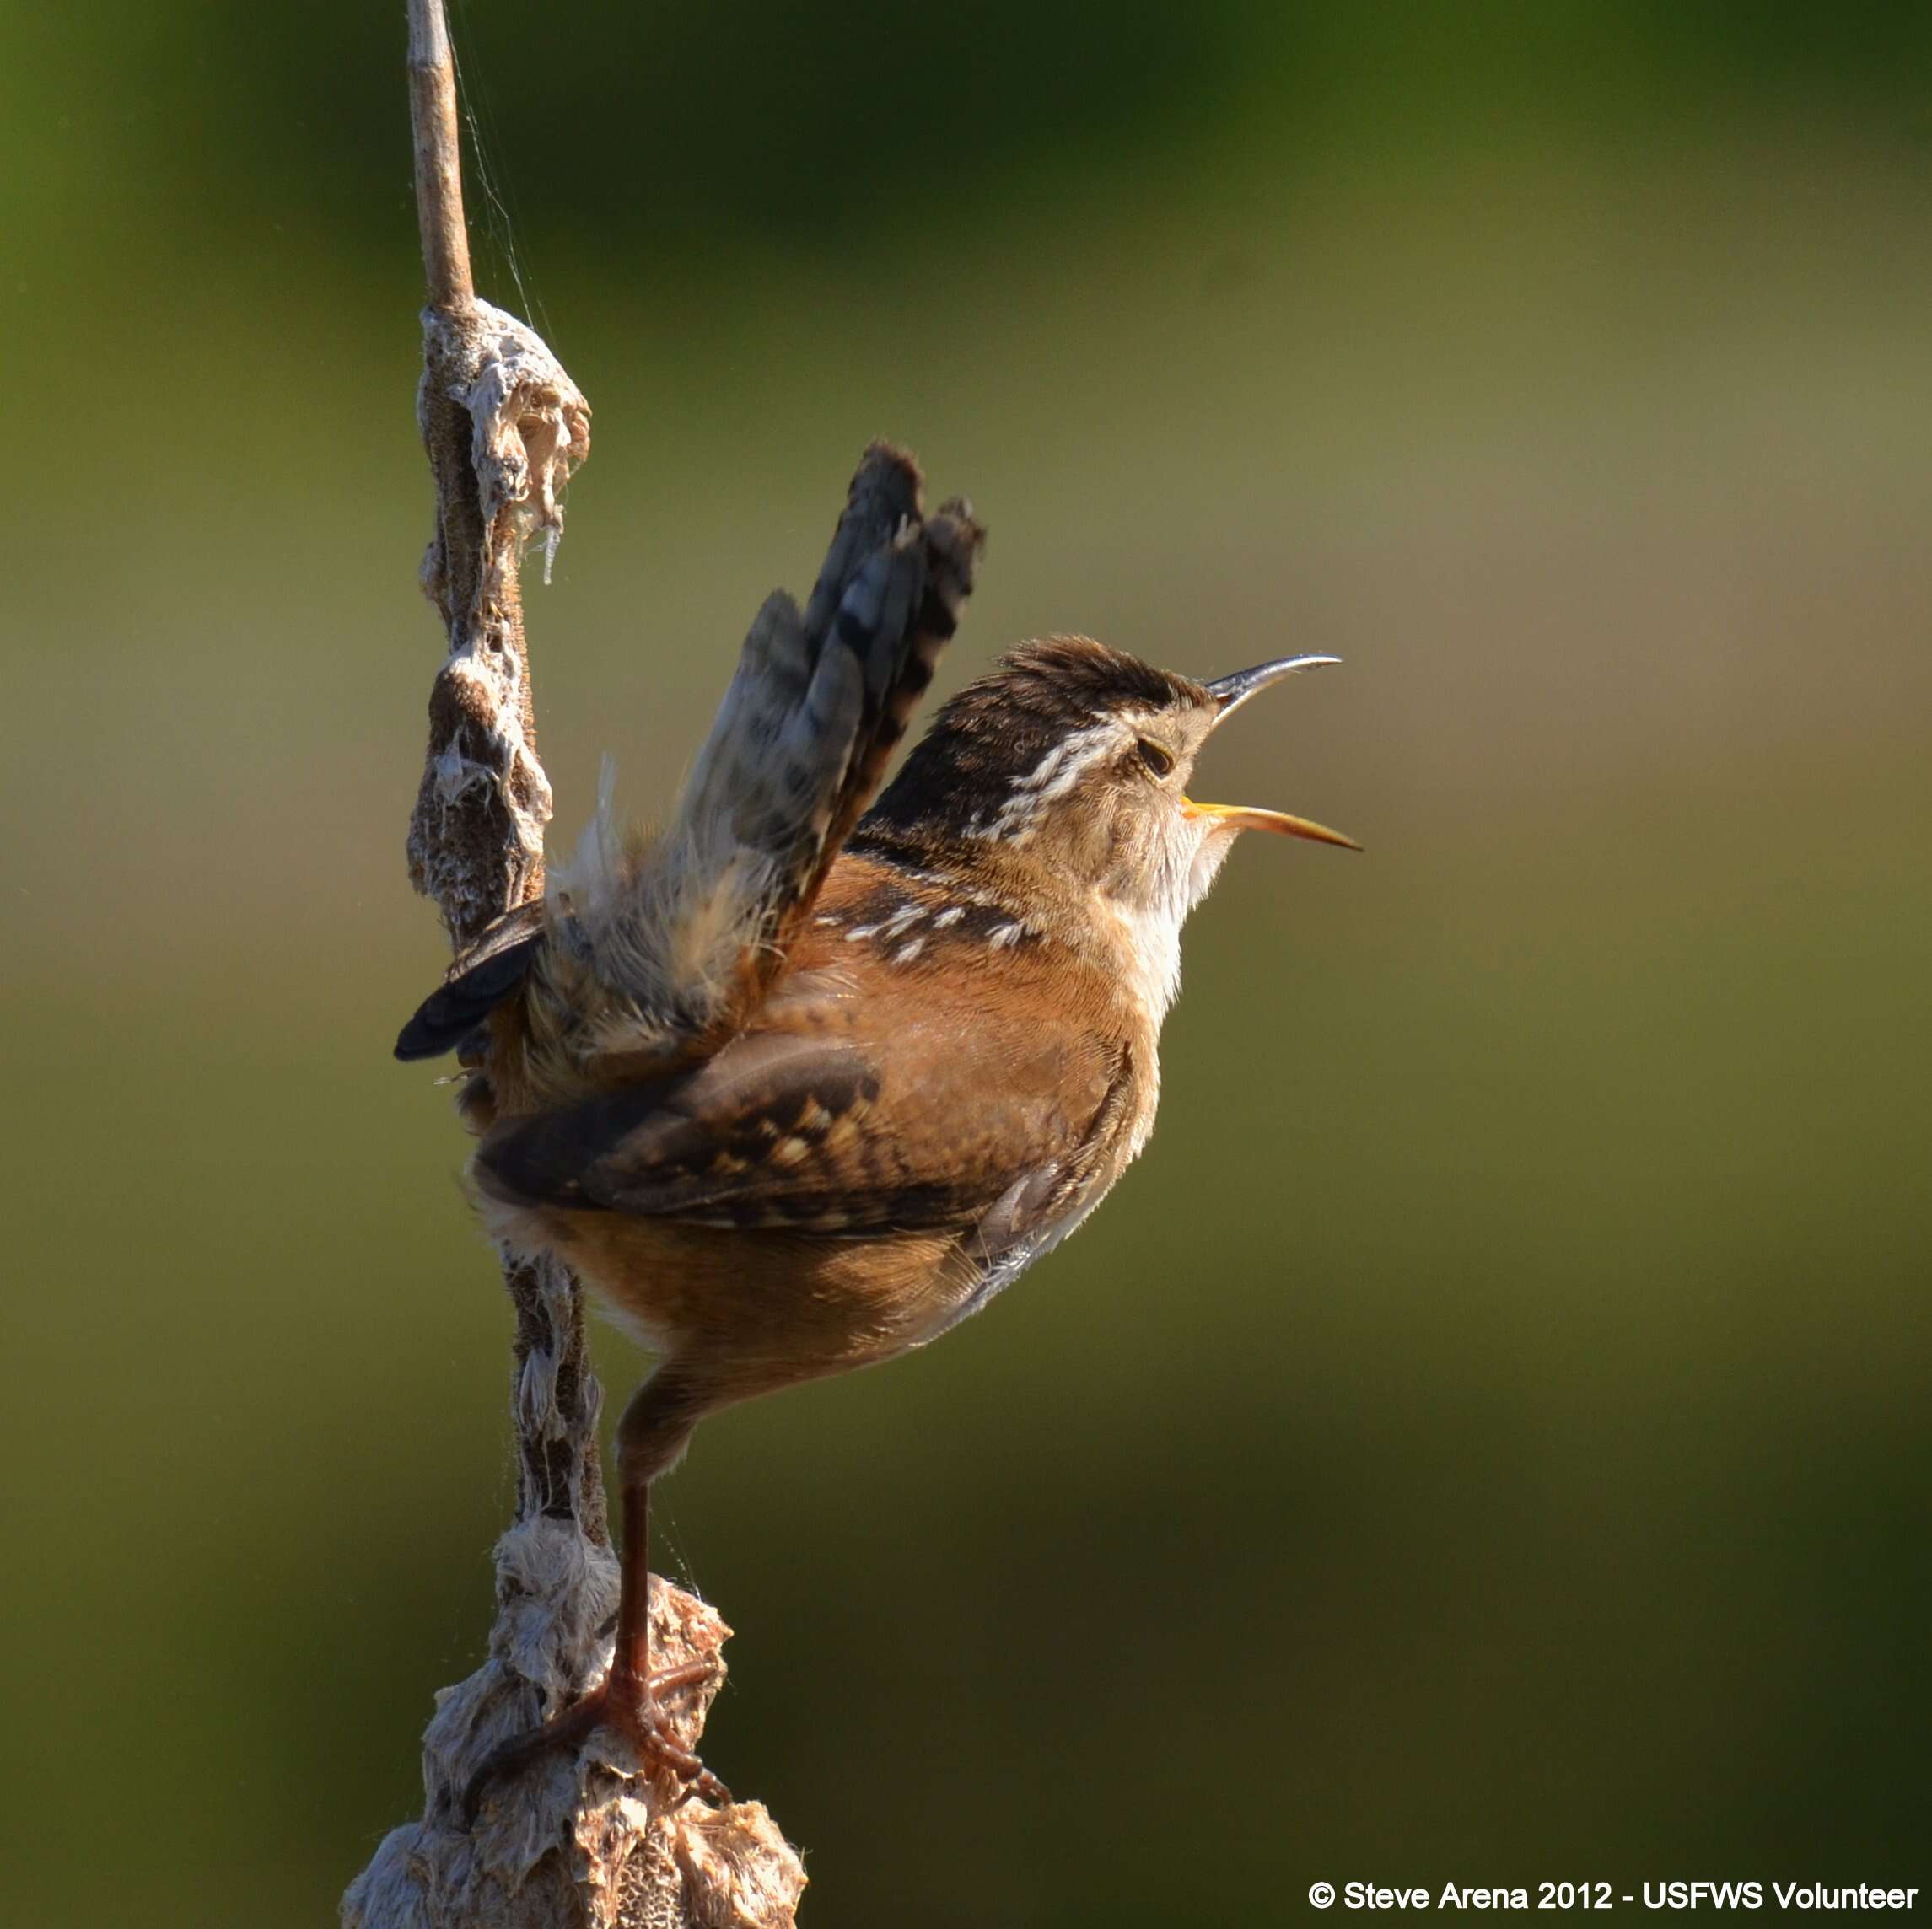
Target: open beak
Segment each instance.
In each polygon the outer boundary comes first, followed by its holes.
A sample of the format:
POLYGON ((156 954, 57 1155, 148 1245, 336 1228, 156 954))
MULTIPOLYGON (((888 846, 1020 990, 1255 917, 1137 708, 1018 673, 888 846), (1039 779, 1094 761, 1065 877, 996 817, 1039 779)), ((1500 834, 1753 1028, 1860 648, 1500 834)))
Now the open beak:
MULTIPOLYGON (((1257 829, 1358 851, 1363 847, 1347 836, 1312 821, 1289 814, 1251 807, 1201 803, 1184 798, 1184 812, 1189 818, 1210 819, 1232 831, 1257 829)), ((1334 664, 1341 659, 1327 655, 1310 655, 1280 659, 1208 682, 1205 685, 1220 706, 1215 728, 1256 692, 1274 682, 1306 669, 1334 664)))
POLYGON ((1219 723, 1260 690, 1282 679, 1308 669, 1339 664, 1340 658, 1327 655, 1306 655, 1273 661, 1207 682, 1205 686, 1216 698, 1219 707, 1219 723))
POLYGON ((1342 833, 1314 822, 1292 814, 1257 808, 1197 803, 1191 799, 1183 800, 1184 814, 1192 819, 1211 819, 1231 830, 1260 829, 1357 851, 1364 847, 1342 833))

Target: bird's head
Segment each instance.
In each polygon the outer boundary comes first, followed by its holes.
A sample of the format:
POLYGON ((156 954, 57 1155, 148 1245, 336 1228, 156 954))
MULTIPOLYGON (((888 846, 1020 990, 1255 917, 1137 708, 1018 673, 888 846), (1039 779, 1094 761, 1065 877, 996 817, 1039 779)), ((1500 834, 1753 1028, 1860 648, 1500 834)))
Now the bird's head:
POLYGON ((1195 761, 1210 734, 1251 696, 1281 677, 1337 659, 1319 656, 1284 658, 1205 683, 1166 671, 1086 637, 1057 637, 1024 645, 947 702, 873 813, 872 824, 925 841, 987 845, 1022 852, 1132 916, 1179 923, 1206 893, 1240 832, 1258 829, 1357 849, 1350 839, 1309 820, 1275 810, 1197 803, 1186 793, 1195 761))

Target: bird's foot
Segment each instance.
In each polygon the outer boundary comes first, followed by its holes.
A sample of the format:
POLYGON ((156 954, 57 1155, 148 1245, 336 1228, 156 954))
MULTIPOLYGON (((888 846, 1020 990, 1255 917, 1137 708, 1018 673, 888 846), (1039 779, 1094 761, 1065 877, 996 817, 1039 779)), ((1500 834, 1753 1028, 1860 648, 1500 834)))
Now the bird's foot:
POLYGON ((719 1807, 731 1803, 730 1792, 696 1754, 675 1740, 657 1695, 709 1679, 718 1666, 714 1661, 696 1661, 644 1677, 612 1673, 605 1681, 536 1728, 514 1737, 492 1751, 471 1777, 462 1797, 465 1826, 473 1827, 484 1796, 492 1784, 514 1776, 546 1754, 559 1750, 575 1750, 596 1729, 607 1727, 631 1741, 646 1774, 669 1773, 683 1783, 679 1803, 695 1796, 719 1807))

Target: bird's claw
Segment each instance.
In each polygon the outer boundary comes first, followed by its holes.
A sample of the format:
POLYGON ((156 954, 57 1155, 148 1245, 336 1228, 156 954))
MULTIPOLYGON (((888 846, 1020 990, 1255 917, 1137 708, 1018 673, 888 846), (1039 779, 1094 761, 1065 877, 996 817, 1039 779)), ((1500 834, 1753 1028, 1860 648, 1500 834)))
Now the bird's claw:
POLYGON ((578 1748, 599 1728, 611 1728, 630 1740, 646 1775, 673 1775, 682 1785, 678 1803, 697 1797, 717 1807, 731 1803, 730 1792, 696 1754, 682 1746, 672 1734, 657 1695, 709 1679, 718 1664, 713 1661, 697 1661, 654 1673, 645 1679, 614 1674, 542 1725, 514 1737, 493 1749, 471 1775, 462 1796, 465 1829, 472 1828, 490 1785, 520 1772, 545 1754, 578 1748))

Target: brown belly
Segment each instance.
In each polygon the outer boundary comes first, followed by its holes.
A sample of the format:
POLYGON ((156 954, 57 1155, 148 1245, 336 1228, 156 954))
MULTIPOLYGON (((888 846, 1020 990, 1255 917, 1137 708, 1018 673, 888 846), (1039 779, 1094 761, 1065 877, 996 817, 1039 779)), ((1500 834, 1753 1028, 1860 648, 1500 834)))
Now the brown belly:
POLYGON ((944 1327, 953 1308, 971 1293, 977 1278, 955 1233, 929 1233, 843 1241, 785 1233, 713 1228, 611 1212, 511 1206, 484 1199, 482 1205, 492 1230, 521 1252, 554 1251, 595 1290, 617 1320, 661 1357, 690 1361, 730 1379, 736 1396, 872 1362, 914 1346, 944 1327))

